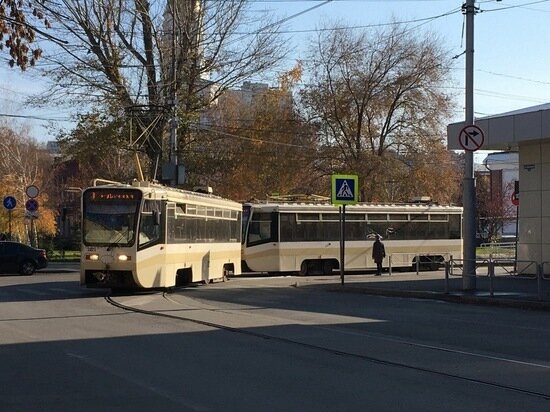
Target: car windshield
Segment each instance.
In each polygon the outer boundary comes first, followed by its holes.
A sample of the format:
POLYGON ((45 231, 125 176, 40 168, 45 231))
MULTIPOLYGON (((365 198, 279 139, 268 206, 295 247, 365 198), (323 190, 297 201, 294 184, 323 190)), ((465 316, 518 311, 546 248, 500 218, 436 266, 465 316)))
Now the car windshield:
POLYGON ((84 198, 83 238, 85 245, 108 246, 131 246, 135 241, 137 217, 138 210, 142 194, 138 191, 128 190, 118 190, 110 189, 103 192, 99 189, 94 189, 93 191, 85 193, 84 198))

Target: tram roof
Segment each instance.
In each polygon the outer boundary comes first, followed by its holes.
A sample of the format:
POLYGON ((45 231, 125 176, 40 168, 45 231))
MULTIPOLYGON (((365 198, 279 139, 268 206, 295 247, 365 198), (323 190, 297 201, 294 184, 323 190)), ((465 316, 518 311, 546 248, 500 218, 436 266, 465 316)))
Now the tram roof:
MULTIPOLYGON (((374 213, 393 212, 401 212, 405 213, 416 212, 434 212, 457 213, 462 213, 463 207, 452 205, 442 205, 434 203, 386 203, 382 204, 378 203, 358 203, 358 204, 346 206, 346 212, 370 212, 374 213)), ((246 203, 254 208, 260 208, 266 210, 278 211, 313 212, 332 212, 337 211, 337 205, 333 205, 329 203, 284 202, 265 202, 259 203, 246 203)))
POLYGON ((202 203, 208 205, 228 206, 235 209, 239 209, 243 206, 238 202, 209 193, 204 193, 166 186, 158 183, 145 181, 134 181, 130 184, 123 183, 98 179, 105 184, 95 185, 89 188, 106 188, 137 189, 148 195, 152 198, 160 200, 179 201, 187 201, 192 200, 196 203, 202 203))

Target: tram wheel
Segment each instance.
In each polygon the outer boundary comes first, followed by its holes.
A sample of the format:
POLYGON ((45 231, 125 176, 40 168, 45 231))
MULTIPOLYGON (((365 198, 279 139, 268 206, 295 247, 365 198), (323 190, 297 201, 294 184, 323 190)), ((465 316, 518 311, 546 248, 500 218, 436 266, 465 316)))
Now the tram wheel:
POLYGON ((309 272, 309 261, 306 260, 301 263, 299 274, 301 276, 307 276, 309 272))

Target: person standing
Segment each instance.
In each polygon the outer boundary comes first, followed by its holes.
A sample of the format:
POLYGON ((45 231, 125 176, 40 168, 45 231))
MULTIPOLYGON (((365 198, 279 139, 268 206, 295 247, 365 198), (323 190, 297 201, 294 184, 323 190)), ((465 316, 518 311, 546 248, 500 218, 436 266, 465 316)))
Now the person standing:
POLYGON ((383 268, 382 263, 386 255, 385 253, 385 249, 384 245, 381 241, 379 235, 376 235, 375 241, 373 244, 372 253, 372 257, 375 262, 377 266, 377 269, 376 276, 380 276, 383 268))

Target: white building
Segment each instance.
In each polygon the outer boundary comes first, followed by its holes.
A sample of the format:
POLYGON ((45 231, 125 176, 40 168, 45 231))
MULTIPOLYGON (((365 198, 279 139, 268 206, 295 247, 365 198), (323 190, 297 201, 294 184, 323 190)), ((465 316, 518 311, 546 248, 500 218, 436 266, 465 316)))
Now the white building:
MULTIPOLYGON (((532 263, 543 264, 545 268, 550 268, 550 178, 550 110, 550 103, 532 107, 485 118, 477 119, 475 123, 483 132, 483 138, 479 150, 494 150, 517 151, 519 163, 519 225, 517 259, 519 271, 529 266, 533 267, 532 263)), ((453 150, 462 150, 461 137, 465 126, 464 122, 449 124, 447 129, 448 139, 448 149, 453 150)), ((478 143, 482 140, 478 138, 478 143)))

